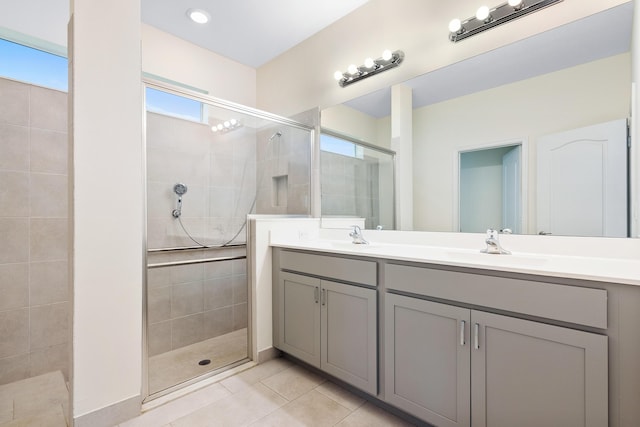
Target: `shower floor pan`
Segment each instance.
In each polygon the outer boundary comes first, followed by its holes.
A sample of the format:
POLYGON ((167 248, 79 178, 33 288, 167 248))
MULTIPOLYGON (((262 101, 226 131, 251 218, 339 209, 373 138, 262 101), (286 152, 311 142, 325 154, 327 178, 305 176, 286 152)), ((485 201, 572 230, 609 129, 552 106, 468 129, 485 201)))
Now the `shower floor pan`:
POLYGON ((246 358, 248 353, 247 344, 247 329, 245 328, 217 337, 154 356, 149 358, 149 390, 150 394, 156 393, 194 378, 246 358), (205 360, 209 360, 207 364, 199 364, 205 360))

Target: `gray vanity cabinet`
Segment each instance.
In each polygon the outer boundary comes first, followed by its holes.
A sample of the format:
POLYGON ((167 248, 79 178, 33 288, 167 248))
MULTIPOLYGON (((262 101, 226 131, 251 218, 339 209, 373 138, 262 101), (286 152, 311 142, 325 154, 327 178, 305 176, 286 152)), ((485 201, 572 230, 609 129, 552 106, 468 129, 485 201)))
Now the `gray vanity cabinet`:
POLYGON ((470 426, 470 352, 469 336, 470 310, 462 308, 394 294, 385 294, 385 400, 390 403, 421 419, 440 427, 470 426))
POLYGON ((376 290, 302 275, 289 272, 281 272, 279 276, 278 291, 278 348, 301 360, 319 368, 340 379, 374 395, 377 393, 377 341, 376 290))
POLYGON ((385 305, 385 396, 387 401, 428 422, 440 427, 461 426, 485 427, 582 426, 587 427, 606 426, 608 422, 607 371, 607 337, 578 330, 448 305, 400 295, 387 294, 385 305))
POLYGON ((554 427, 595 427, 608 425, 608 368, 607 337, 582 331, 478 311, 472 311, 472 327, 473 343, 471 352, 472 372, 472 427, 536 427, 543 426, 554 427), (475 337, 476 328, 478 333, 477 343, 475 337))
POLYGON ((279 293, 279 333, 280 341, 278 346, 282 350, 305 362, 320 368, 320 279, 284 272, 280 274, 279 293))

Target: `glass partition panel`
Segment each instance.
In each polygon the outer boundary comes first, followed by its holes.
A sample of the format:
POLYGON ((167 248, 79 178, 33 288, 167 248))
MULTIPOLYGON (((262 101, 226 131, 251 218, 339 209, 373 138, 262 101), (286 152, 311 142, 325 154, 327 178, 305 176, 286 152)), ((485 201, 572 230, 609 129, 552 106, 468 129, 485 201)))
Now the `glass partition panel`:
POLYGON ((395 229, 394 167, 394 152, 352 140, 336 134, 323 132, 320 139, 321 189, 321 211, 323 217, 333 216, 363 218, 365 223, 365 228, 395 229))
POLYGON ((309 215, 312 128, 263 112, 154 83, 148 83, 146 92, 147 232, 147 312, 148 396, 155 397, 250 359, 249 293, 247 275, 247 214, 309 215))

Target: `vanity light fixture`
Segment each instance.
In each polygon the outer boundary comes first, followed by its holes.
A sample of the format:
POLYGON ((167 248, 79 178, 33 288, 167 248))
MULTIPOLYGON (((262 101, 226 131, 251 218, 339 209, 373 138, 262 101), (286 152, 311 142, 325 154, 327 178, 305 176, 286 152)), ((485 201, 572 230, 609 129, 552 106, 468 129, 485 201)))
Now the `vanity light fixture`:
POLYGON ((207 12, 205 10, 199 9, 188 9, 186 14, 192 21, 197 23, 200 24, 206 24, 211 19, 211 15, 207 12))
POLYGON ((349 65, 346 72, 337 71, 334 73, 334 77, 342 88, 363 79, 396 67, 401 64, 404 59, 404 53, 400 50, 393 51, 385 50, 380 58, 376 59, 369 58, 365 59, 364 64, 360 66, 353 64, 349 65))
POLYGON ((475 15, 463 21, 457 18, 449 22, 449 38, 452 42, 456 42, 502 24, 521 17, 525 15, 562 1, 564 0, 508 0, 507 2, 493 8, 486 6, 481 6, 477 11, 475 15))
POLYGON ((215 133, 219 132, 222 133, 226 133, 230 131, 235 130, 243 126, 240 121, 232 118, 232 119, 221 122, 216 125, 211 126, 211 131, 215 133))

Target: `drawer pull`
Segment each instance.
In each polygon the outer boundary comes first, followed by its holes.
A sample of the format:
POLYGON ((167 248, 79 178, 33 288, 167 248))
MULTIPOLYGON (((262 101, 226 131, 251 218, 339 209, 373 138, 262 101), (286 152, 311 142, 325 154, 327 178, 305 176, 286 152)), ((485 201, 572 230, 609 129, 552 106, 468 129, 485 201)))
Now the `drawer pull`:
POLYGON ((314 289, 314 297, 315 303, 318 303, 319 301, 319 288, 316 286, 314 289))
POLYGON ((461 346, 465 346, 465 328, 466 324, 464 320, 461 320, 460 325, 460 344, 461 346))

